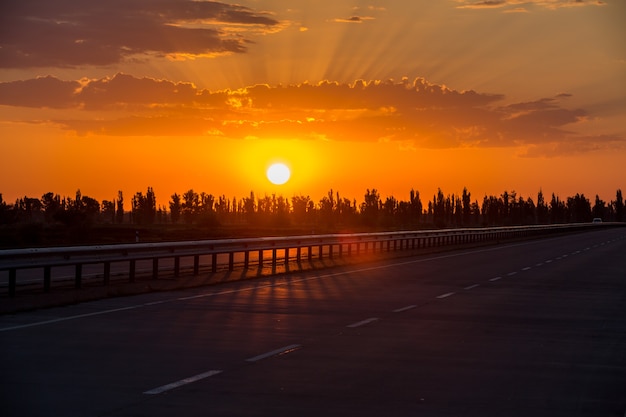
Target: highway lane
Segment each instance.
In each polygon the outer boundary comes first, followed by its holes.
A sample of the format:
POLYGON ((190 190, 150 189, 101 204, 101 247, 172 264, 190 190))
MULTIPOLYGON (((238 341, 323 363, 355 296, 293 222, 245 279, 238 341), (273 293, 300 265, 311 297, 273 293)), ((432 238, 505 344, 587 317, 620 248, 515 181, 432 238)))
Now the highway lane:
POLYGON ((389 261, 327 271, 228 284, 212 288, 106 300, 67 307, 0 317, 0 378, 3 406, 9 416, 172 416, 177 415, 253 416, 360 415, 479 416, 623 416, 626 411, 626 241, 624 230, 612 229, 529 242, 389 261))

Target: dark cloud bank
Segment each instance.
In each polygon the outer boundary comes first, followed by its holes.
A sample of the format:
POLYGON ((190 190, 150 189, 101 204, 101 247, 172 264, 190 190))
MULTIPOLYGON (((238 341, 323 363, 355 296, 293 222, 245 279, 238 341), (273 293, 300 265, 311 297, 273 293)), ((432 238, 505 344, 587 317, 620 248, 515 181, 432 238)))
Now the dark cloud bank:
POLYGON ((575 125, 591 118, 585 110, 565 108, 569 94, 527 102, 502 105, 503 95, 456 90, 430 83, 422 78, 384 81, 357 81, 351 84, 328 82, 282 86, 257 85, 237 90, 212 91, 200 89, 189 83, 135 77, 119 73, 115 77, 91 80, 63 81, 51 76, 19 81, 0 83, 0 105, 36 108, 73 109, 85 112, 98 112, 98 117, 89 117, 79 120, 57 120, 49 121, 82 135, 171 136, 200 135, 211 137, 223 136, 231 138, 268 137, 335 140, 340 141, 409 141, 417 148, 498 147, 526 146, 529 156, 583 152, 597 149, 624 148, 624 138, 610 135, 586 136, 574 132, 575 125))
POLYGON ((166 56, 209 56, 219 54, 245 52, 249 41, 245 34, 251 31, 273 31, 280 23, 270 15, 238 5, 209 1, 167 0, 20 0, 4 2, 0 9, 0 68, 67 67, 90 65, 102 66, 118 63, 131 58, 140 58, 147 55, 166 56))

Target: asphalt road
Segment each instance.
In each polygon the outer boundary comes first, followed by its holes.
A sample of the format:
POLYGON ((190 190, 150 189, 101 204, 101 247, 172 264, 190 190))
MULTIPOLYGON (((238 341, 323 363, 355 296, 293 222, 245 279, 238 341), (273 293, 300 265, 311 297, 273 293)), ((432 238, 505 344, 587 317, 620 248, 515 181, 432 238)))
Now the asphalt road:
POLYGON ((379 262, 344 268, 226 284, 218 287, 120 298, 0 317, 0 414, 4 416, 125 416, 444 416, 624 417, 626 413, 626 230, 611 229, 527 242, 379 262))

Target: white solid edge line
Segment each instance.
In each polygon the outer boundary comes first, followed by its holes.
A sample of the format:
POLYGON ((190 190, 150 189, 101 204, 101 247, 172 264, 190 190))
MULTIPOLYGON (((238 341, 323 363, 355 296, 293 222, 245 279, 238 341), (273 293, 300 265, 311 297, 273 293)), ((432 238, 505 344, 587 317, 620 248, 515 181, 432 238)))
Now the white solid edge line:
POLYGON ((353 323, 349 325, 345 326, 349 328, 354 328, 362 326, 378 320, 380 319, 376 318, 368 318, 370 319, 363 320, 359 322, 353 323))
POLYGON ((413 309, 417 307, 417 305, 410 305, 408 306, 407 306, 393 310, 394 313, 398 313, 407 311, 413 309))
POLYGON ((38 326, 57 323, 75 319, 90 317, 95 316, 117 312, 135 309, 145 306, 143 305, 134 305, 132 306, 124 307, 115 309, 111 309, 89 313, 54 319, 38 322, 20 325, 12 326, 13 327, 0 328, 0 332, 15 330, 38 326))
POLYGON ((302 347, 301 345, 297 344, 292 344, 263 354, 250 358, 246 359, 247 362, 255 362, 267 358, 291 352, 302 347))
POLYGON ((212 370, 207 372, 203 373, 187 378, 168 384, 146 391, 142 394, 152 395, 156 395, 179 387, 185 385, 216 375, 222 372, 221 370, 212 370))

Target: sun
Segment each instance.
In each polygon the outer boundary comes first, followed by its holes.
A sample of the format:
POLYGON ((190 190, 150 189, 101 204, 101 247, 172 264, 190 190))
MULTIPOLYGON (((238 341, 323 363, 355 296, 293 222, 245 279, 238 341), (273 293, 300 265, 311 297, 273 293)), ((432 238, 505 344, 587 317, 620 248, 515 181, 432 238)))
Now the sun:
POLYGON ((274 163, 268 168, 266 173, 268 180, 272 183, 276 185, 281 185, 286 183, 289 179, 291 175, 290 169, 286 165, 282 163, 274 163))

